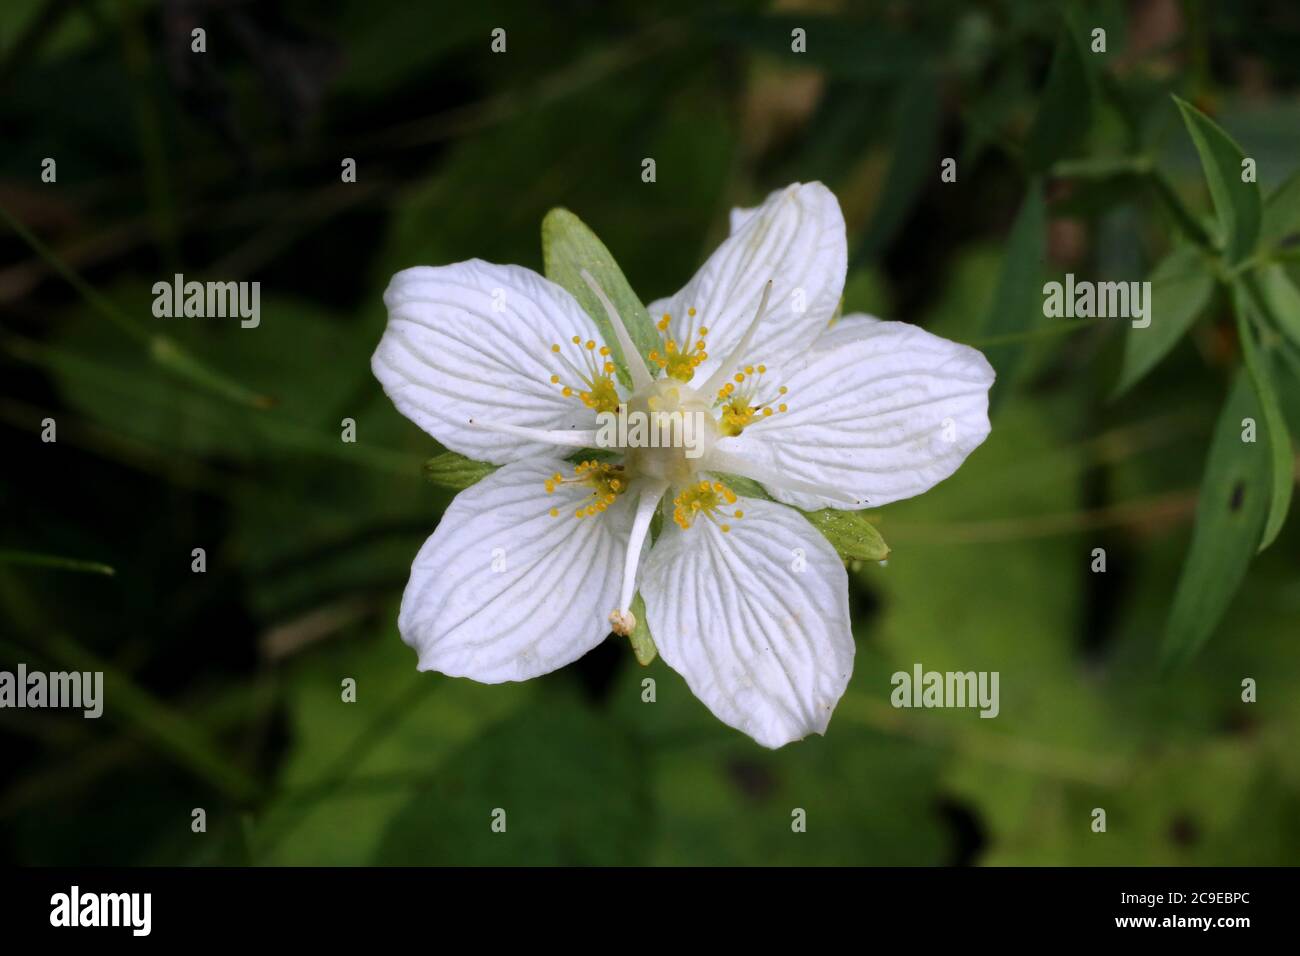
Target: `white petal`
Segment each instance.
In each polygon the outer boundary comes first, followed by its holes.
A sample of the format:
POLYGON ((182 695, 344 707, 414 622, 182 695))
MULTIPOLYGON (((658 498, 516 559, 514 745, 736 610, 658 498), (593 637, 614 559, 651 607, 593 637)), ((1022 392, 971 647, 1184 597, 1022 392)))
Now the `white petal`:
POLYGON ((767 280, 773 280, 770 309, 740 361, 774 362, 794 355, 808 347, 833 315, 843 290, 847 263, 845 224, 836 198, 822 183, 794 184, 771 194, 760 207, 750 210, 743 223, 723 242, 677 296, 652 303, 650 314, 656 321, 665 311, 672 316, 671 330, 680 343, 687 333, 703 324, 709 331, 706 342, 709 359, 696 369, 696 381, 704 381, 737 346, 754 317, 767 280), (693 318, 687 314, 691 307, 697 311, 693 318))
POLYGON ((557 471, 571 476, 573 467, 560 460, 542 458, 507 465, 458 495, 415 559, 398 618, 403 640, 419 652, 419 668, 489 683, 527 679, 557 669, 581 657, 609 634, 608 615, 617 602, 630 516, 625 494, 602 514, 579 519, 573 514, 591 495, 588 486, 564 484, 548 495, 543 483, 557 471))
POLYGON ((875 332, 874 327, 884 321, 878 317, 863 313, 850 313, 836 318, 826 326, 814 343, 815 348, 824 349, 863 338, 875 332))
POLYGON ((748 222, 748 220, 762 207, 733 207, 729 218, 730 234, 734 234, 748 222))
POLYGON ((824 731, 850 677, 855 649, 850 629, 845 567, 825 539, 798 512, 773 502, 742 498, 737 502, 745 517, 729 521, 729 533, 707 518, 697 518, 687 530, 667 521, 646 562, 641 588, 656 645, 665 662, 683 676, 692 692, 721 720, 771 748, 824 731))
POLYGON ((595 413, 576 396, 563 397, 561 387, 586 388, 570 368, 586 369, 586 351, 571 343, 574 336, 602 344, 594 323, 566 290, 525 268, 473 260, 448 266, 411 268, 395 274, 384 296, 390 322, 372 358, 372 370, 398 409, 449 449, 479 460, 500 464, 554 451, 549 445, 473 427, 471 419, 545 430, 595 428, 595 413), (553 343, 562 346, 559 355, 552 351, 553 343), (550 381, 558 373, 561 385, 550 381))
MULTIPOLYGON (((717 451, 748 459, 800 481, 840 490, 875 507, 919 494, 951 475, 989 433, 988 391, 994 379, 993 369, 978 350, 937 337, 913 325, 850 314, 820 338, 815 349, 784 369, 768 371, 767 380, 788 386, 787 411, 759 420, 738 436, 719 441, 717 451)), ((852 506, 828 497, 768 489, 777 499, 807 510, 852 506)))

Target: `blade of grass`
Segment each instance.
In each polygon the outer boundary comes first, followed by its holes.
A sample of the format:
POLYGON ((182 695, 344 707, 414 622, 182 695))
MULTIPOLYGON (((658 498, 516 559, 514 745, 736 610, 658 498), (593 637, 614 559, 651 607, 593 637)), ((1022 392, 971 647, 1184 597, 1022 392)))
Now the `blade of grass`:
POLYGON ((78 572, 112 576, 116 573, 113 567, 99 562, 70 558, 54 555, 8 549, 0 550, 0 563, 50 568, 78 572))
POLYGON ((1 205, 0 218, 61 276, 65 279, 91 308, 145 348, 146 353, 155 364, 202 388, 237 404, 262 409, 270 408, 275 403, 269 397, 260 395, 208 366, 167 337, 150 333, 104 297, 53 252, 1 205))

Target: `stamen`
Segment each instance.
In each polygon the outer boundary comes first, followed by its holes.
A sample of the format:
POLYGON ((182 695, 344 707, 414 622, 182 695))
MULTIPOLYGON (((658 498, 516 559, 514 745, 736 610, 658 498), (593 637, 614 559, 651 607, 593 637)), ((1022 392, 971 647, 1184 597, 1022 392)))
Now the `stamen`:
MULTIPOLYGON (((708 358, 705 341, 709 330, 702 324, 696 333, 689 325, 680 345, 670 332, 671 315, 665 313, 657 325, 663 341, 664 351, 653 350, 649 355, 649 359, 669 376, 683 382, 689 382, 694 377, 695 369, 708 358), (691 345, 692 338, 696 344, 691 345)), ((694 319, 696 311, 693 307, 688 309, 687 315, 694 319)))
POLYGON ((755 463, 741 456, 714 450, 707 457, 700 467, 713 471, 729 472, 756 481, 770 489, 816 495, 861 508, 869 505, 869 500, 826 486, 793 478, 778 470, 755 463))
MULTIPOLYGON (((723 506, 734 506, 739 497, 721 481, 702 479, 682 490, 674 499, 673 520, 684 530, 689 529, 698 517, 703 516, 717 524, 722 532, 726 533, 730 531, 730 524, 720 521, 714 512, 720 512, 723 518, 728 517, 723 506)), ((737 519, 743 518, 743 511, 737 509, 731 514, 737 519)))
POLYGON ((623 634, 620 625, 627 625, 627 635, 635 626, 635 618, 629 610, 635 592, 636 574, 644 541, 659 502, 667 488, 667 482, 649 482, 641 486, 639 498, 628 542, 619 605, 610 618, 617 632, 623 634))
MULTIPOLYGON (((586 460, 575 465, 573 476, 567 478, 557 471, 544 482, 546 494, 553 494, 557 488, 567 484, 584 484, 593 489, 587 502, 578 506, 574 512, 574 518, 592 517, 603 512, 616 501, 618 496, 628 491, 629 483, 622 464, 612 464, 595 460, 586 460)), ((552 517, 559 517, 559 508, 551 508, 549 512, 552 517)))
POLYGON ((596 443, 597 430, 565 429, 550 430, 485 421, 470 418, 468 424, 491 431, 539 442, 568 447, 588 448, 595 447, 596 443))
POLYGON ((651 385, 653 380, 641 354, 636 348, 613 303, 586 269, 582 269, 580 274, 584 281, 601 302, 610 320, 629 372, 634 390, 639 391, 651 385))
POLYGON ((571 343, 576 346, 584 368, 579 368, 562 353, 562 347, 557 343, 551 345, 551 352, 559 356, 560 361, 580 385, 563 382, 560 375, 554 374, 549 378, 552 385, 561 385, 561 394, 567 397, 577 396, 587 407, 599 412, 615 412, 619 406, 621 399, 612 377, 615 368, 613 362, 607 358, 609 351, 606 346, 600 346, 598 359, 596 342, 590 339, 584 343, 579 336, 572 336, 571 343))
MULTIPOLYGON (((734 376, 734 382, 728 382, 719 389, 715 399, 722 404, 720 422, 720 429, 724 435, 731 437, 738 435, 758 417, 770 417, 773 413, 773 398, 764 398, 763 377, 768 369, 760 363, 757 367, 750 365, 734 376)), ((782 386, 776 392, 777 396, 785 395, 788 390, 786 386, 782 386)), ((777 410, 785 413, 787 406, 782 403, 777 410)))

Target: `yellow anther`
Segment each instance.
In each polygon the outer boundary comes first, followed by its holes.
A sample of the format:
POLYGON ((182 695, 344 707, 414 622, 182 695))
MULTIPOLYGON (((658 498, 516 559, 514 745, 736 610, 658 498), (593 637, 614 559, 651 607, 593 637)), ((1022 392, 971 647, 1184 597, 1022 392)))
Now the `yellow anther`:
MULTIPOLYGON (((733 375, 733 381, 725 383, 719 390, 716 399, 720 406, 719 427, 725 436, 735 436, 741 434, 745 428, 757 420, 771 416, 774 410, 770 398, 764 397, 765 390, 762 379, 768 368, 763 364, 746 366, 733 375)), ((782 385, 778 390, 778 394, 783 395, 789 390, 782 385)), ((784 411, 785 405, 778 409, 784 411)), ((772 392, 765 392, 770 397, 772 392)))
MULTIPOLYGON (((733 505, 738 498, 733 491, 720 481, 701 480, 680 492, 673 500, 673 518, 676 524, 683 529, 689 529, 695 520, 703 516, 716 523, 724 514, 719 510, 725 505, 733 505)), ((719 524, 720 529, 725 532, 730 530, 730 524, 719 524)), ((735 519, 743 518, 743 512, 735 509, 734 515, 735 519)))
MULTIPOLYGON (((662 347, 654 350, 648 356, 651 363, 664 371, 668 377, 687 383, 693 378, 696 368, 707 359, 705 338, 708 330, 704 328, 699 329, 698 334, 692 334, 689 328, 679 339, 671 331, 671 314, 665 312, 656 324, 662 338, 662 347)), ((688 316, 695 317, 696 311, 693 307, 687 310, 688 316)))
MULTIPOLYGON (((575 465, 573 478, 566 478, 558 472, 544 483, 548 494, 561 485, 586 485, 591 489, 590 496, 573 512, 576 518, 590 517, 603 513, 626 489, 628 483, 621 464, 611 464, 588 459, 575 465)), ((559 515, 558 509, 552 508, 549 513, 554 517, 559 515)))
MULTIPOLYGON (((592 353, 607 357, 611 354, 609 348, 590 339, 585 341, 579 336, 573 336, 570 341, 580 349, 581 359, 574 361, 562 358, 561 361, 568 370, 568 374, 552 374, 549 381, 554 385, 562 385, 561 394, 567 398, 576 396, 588 407, 598 412, 616 412, 622 402, 613 379, 616 369, 614 361, 598 361, 592 353)), ((552 352, 561 353, 561 347, 556 343, 552 348, 552 352)))

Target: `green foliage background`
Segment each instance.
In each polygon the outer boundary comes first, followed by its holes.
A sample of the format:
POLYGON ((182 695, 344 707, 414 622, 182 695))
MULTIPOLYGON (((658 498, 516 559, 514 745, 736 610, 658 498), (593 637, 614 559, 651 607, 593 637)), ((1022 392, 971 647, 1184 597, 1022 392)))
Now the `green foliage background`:
POLYGON ((105 718, 0 710, 0 853, 16 863, 499 864, 1291 864, 1300 856, 1300 528, 1283 520, 1296 462, 1286 431, 1300 426, 1300 256, 1292 241, 1300 228, 1300 17, 1288 2, 754 4, 526 3, 197 3, 209 52, 189 53, 189 21, 154 3, 15 0, 0 6, 0 204, 8 227, 0 236, 0 418, 7 464, 0 472, 0 665, 106 670, 105 718), (821 179, 837 193, 848 218, 851 266, 844 304, 982 347, 999 370, 992 435, 955 476, 928 494, 869 514, 893 550, 887 564, 853 563, 856 672, 826 734, 770 753, 715 721, 662 662, 638 666, 626 642, 613 638, 572 668, 525 685, 484 686, 417 672, 394 624, 409 564, 454 492, 427 481, 421 467, 442 449, 392 409, 367 367, 386 318, 379 295, 395 269, 479 257, 543 268, 539 224, 552 207, 569 208, 603 240, 643 302, 677 289, 725 233, 728 211, 791 181, 821 179), (1155 279, 1154 325, 1044 318, 1041 283, 1067 273, 1099 280, 1155 279), (173 275, 262 282, 262 324, 153 318, 151 285, 173 275), (1001 672, 1001 715, 892 709, 890 674, 924 668, 1001 672), (1259 443, 1234 441, 1243 408, 1260 421, 1259 443), (1258 186, 1239 183, 1236 148, 1257 162, 1258 186), (357 159, 358 183, 339 183, 342 157, 357 159), (58 184, 39 181, 42 158, 57 158, 58 184), (208 833, 191 833, 191 808, 207 809, 208 833), (342 418, 357 421, 357 444, 338 441, 342 418), (207 549, 207 573, 190 573, 192 548, 207 549), (507 29, 507 53, 489 52, 493 28, 507 29), (495 807, 508 810, 507 834, 488 829, 495 807), (942 158, 957 159, 957 182, 940 182, 942 158), (44 417, 57 420, 58 443, 39 440, 44 417), (1091 832, 1093 807, 1107 809, 1107 833, 1091 832), (807 810, 807 833, 790 832, 794 807, 807 810), (357 702, 340 702, 342 679, 357 680, 357 702), (791 53, 792 29, 806 29, 807 53, 791 53), (1245 677, 1258 681, 1258 703, 1241 702, 1245 677), (641 182, 642 158, 656 159, 657 182, 641 182), (642 678, 656 679, 657 702, 641 702, 642 678), (1090 571, 1095 547, 1107 550, 1106 573, 1090 571))

